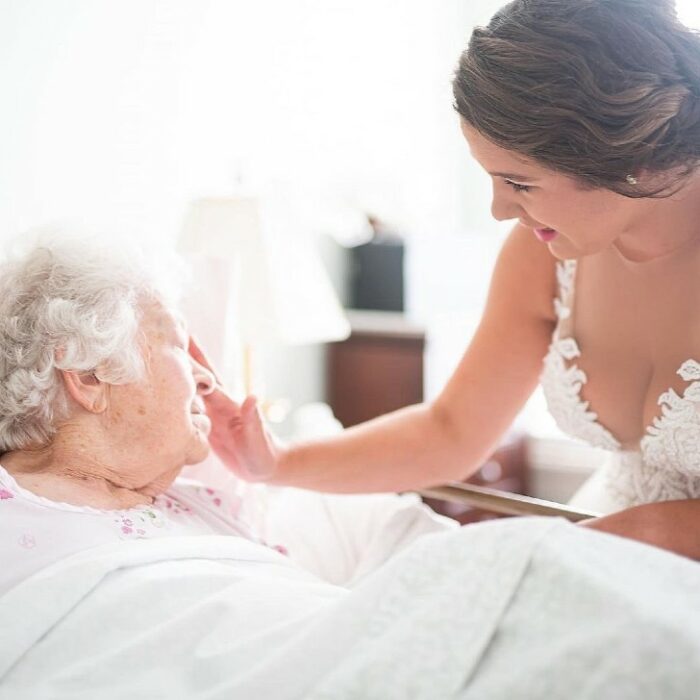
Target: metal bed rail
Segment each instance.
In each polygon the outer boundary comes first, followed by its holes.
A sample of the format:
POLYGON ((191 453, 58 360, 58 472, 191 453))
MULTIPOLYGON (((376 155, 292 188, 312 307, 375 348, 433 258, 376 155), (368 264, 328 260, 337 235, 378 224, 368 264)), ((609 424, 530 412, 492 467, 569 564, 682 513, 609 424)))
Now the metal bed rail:
POLYGON ((572 522, 577 522, 587 519, 597 517, 601 514, 576 509, 554 502, 474 485, 455 482, 418 491, 419 495, 429 498, 468 505, 496 513, 508 515, 533 516, 533 515, 563 517, 572 522))

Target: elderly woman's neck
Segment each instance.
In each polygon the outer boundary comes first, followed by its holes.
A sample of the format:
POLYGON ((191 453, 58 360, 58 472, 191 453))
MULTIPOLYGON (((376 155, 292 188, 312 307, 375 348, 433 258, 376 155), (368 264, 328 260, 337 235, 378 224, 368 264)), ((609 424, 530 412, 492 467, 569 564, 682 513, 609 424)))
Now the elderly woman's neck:
POLYGON ((59 431, 48 445, 9 452, 2 456, 2 466, 10 473, 20 486, 35 494, 60 502, 106 509, 121 509, 151 503, 154 499, 142 490, 125 483, 117 470, 112 467, 96 445, 84 439, 77 439, 68 431, 64 433, 59 431))

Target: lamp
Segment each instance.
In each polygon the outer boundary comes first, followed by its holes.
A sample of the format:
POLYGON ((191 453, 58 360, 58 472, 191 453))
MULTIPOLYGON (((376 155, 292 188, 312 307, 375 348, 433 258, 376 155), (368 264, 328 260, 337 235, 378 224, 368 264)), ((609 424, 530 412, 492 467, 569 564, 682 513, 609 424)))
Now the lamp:
POLYGON ((190 326, 217 362, 223 361, 224 374, 229 380, 242 373, 244 393, 248 394, 258 389, 255 363, 255 347, 273 343, 297 345, 343 340, 349 335, 350 327, 310 236, 297 230, 293 217, 285 217, 254 195, 199 199, 192 202, 186 214, 178 247, 192 259, 197 288, 188 301, 190 326), (231 364, 238 353, 238 368, 231 364))

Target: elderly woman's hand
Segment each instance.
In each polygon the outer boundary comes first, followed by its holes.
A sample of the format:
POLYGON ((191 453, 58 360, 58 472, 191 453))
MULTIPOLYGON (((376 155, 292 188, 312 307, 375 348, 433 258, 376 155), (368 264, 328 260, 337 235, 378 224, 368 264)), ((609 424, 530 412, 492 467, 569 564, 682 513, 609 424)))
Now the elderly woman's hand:
POLYGON ((225 465, 237 475, 247 480, 258 481, 268 480, 276 473, 282 451, 265 428, 257 406, 255 397, 249 396, 241 405, 233 400, 223 389, 214 370, 203 352, 194 339, 190 338, 189 352, 197 362, 211 371, 216 379, 216 386, 210 394, 204 396, 207 412, 212 424, 209 440, 212 448, 225 465))

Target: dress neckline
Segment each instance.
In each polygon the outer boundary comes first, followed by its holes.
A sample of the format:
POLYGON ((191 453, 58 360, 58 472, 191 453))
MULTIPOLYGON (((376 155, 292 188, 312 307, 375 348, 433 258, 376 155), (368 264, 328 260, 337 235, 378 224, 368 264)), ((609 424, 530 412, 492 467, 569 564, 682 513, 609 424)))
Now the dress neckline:
MULTIPOLYGON (((598 417, 597 413, 589 410, 590 402, 581 398, 581 390, 587 382, 587 375, 573 360, 581 355, 578 344, 574 336, 570 334, 565 337, 560 337, 560 326, 563 321, 571 316, 577 268, 577 259, 557 261, 557 275, 559 294, 554 303, 557 320, 547 359, 556 354, 569 382, 568 395, 572 409, 582 418, 589 422, 592 431, 599 434, 599 440, 592 440, 599 446, 609 450, 623 451, 623 445, 612 432, 598 417)), ((684 390, 682 398, 671 386, 659 395, 656 404, 661 407, 661 413, 655 416, 650 424, 646 425, 637 444, 637 449, 641 450, 648 441, 659 436, 671 411, 678 409, 683 401, 700 401, 700 363, 692 357, 683 362, 676 372, 684 381, 692 383, 684 390)))

